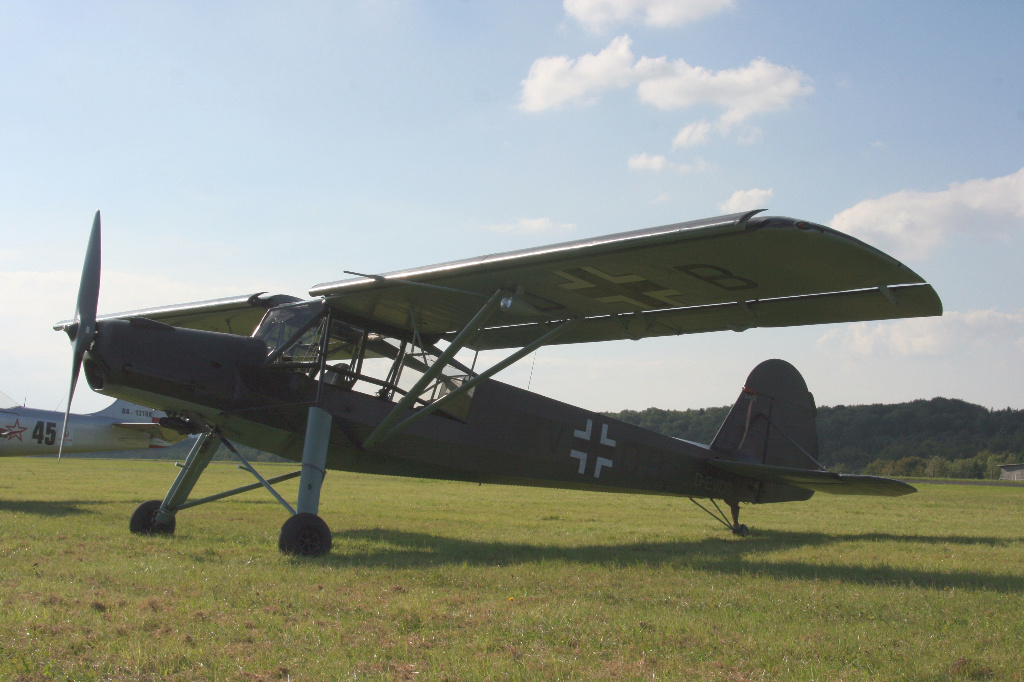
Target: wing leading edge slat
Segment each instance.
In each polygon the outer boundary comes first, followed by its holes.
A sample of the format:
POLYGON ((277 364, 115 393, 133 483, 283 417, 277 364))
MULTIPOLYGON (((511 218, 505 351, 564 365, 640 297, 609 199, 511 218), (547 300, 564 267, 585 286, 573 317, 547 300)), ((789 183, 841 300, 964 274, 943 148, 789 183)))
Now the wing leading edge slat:
MULTIPOLYGON (((941 303, 933 289, 927 285, 908 285, 891 289, 898 302, 894 303, 878 289, 822 294, 773 300, 733 303, 627 314, 585 319, 551 343, 558 344, 622 340, 721 331, 742 331, 758 327, 779 327, 938 315, 942 312, 941 303)), ((480 350, 520 347, 536 338, 548 328, 549 324, 539 323, 485 329, 473 342, 473 349, 480 350)))
MULTIPOLYGON (((296 297, 285 295, 270 295, 260 292, 252 294, 177 305, 150 308, 99 316, 98 321, 117 319, 144 318, 158 321, 172 326, 249 336, 262 319, 267 310, 273 306, 302 300, 296 297)), ((72 319, 55 323, 53 328, 58 331, 67 331, 75 323, 72 319)))

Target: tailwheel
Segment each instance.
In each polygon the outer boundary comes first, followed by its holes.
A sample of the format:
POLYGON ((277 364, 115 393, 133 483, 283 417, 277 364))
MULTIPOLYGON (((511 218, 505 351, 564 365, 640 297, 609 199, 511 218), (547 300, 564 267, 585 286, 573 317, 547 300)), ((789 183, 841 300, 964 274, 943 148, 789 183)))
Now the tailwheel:
POLYGON ((162 500, 150 500, 139 505, 132 514, 130 522, 130 529, 131 533, 148 535, 152 534, 173 535, 175 528, 175 516, 171 514, 160 514, 160 508, 162 504, 162 500))
POLYGON ((741 524, 738 522, 740 509, 738 501, 729 500, 725 501, 729 505, 733 521, 731 529, 733 534, 740 537, 747 537, 749 534, 749 529, 745 524, 741 524))
POLYGON ((305 556, 320 556, 329 552, 332 542, 332 535, 326 523, 317 514, 307 513, 298 513, 289 518, 282 526, 279 536, 279 548, 283 553, 305 556))
POLYGON ((739 513, 740 511, 739 502, 734 500, 723 500, 730 510, 732 517, 731 525, 728 518, 713 497, 709 499, 714 508, 714 512, 703 505, 693 498, 688 499, 731 531, 733 535, 746 538, 749 534, 749 530, 747 526, 739 523, 739 513))

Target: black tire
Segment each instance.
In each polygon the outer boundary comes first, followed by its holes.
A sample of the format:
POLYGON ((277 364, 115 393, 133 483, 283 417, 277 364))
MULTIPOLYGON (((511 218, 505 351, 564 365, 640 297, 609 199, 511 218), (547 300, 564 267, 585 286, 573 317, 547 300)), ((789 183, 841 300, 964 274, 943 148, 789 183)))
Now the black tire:
POLYGON ((152 535, 150 534, 172 535, 175 529, 175 518, 172 514, 169 522, 157 523, 156 517, 162 503, 162 500, 150 500, 139 505, 132 514, 130 522, 130 531, 135 534, 152 535))
POLYGON ((279 548, 282 553, 304 556, 321 556, 329 552, 332 542, 332 535, 327 525, 319 516, 309 513, 299 513, 288 519, 282 526, 279 536, 279 548))
POLYGON ((733 534, 742 537, 746 537, 749 535, 749 531, 748 527, 744 524, 740 524, 732 529, 733 534))

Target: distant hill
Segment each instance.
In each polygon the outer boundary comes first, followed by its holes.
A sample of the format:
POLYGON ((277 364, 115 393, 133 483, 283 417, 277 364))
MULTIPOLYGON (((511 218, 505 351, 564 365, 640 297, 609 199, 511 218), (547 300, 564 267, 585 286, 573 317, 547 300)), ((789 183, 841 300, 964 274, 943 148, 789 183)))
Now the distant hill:
MULTIPOLYGON (((884 475, 968 478, 998 478, 998 464, 1024 461, 1024 410, 992 410, 960 400, 935 398, 906 403, 823 407, 818 407, 819 461, 830 470, 851 473, 872 473, 884 475)), ((640 411, 627 410, 607 415, 663 434, 704 443, 710 443, 728 412, 729 406, 679 411, 652 408, 640 411)))

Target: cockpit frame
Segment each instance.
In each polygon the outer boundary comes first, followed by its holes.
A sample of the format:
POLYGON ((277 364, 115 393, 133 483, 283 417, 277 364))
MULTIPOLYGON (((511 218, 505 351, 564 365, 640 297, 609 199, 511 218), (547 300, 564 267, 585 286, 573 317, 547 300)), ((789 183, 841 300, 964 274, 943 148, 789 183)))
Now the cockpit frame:
MULTIPOLYGON (((279 306, 268 311, 251 336, 268 342, 266 365, 278 369, 299 372, 318 382, 316 403, 320 402, 325 385, 364 393, 389 402, 408 396, 424 373, 429 372, 445 352, 422 337, 415 328, 411 340, 366 330, 339 319, 322 298, 279 306), (376 366, 368 372, 368 364, 376 366)), ((425 406, 454 393, 459 393, 462 399, 450 401, 442 414, 465 421, 474 390, 459 391, 460 387, 475 376, 473 370, 453 358, 448 358, 437 373, 413 398, 413 407, 425 406)))

